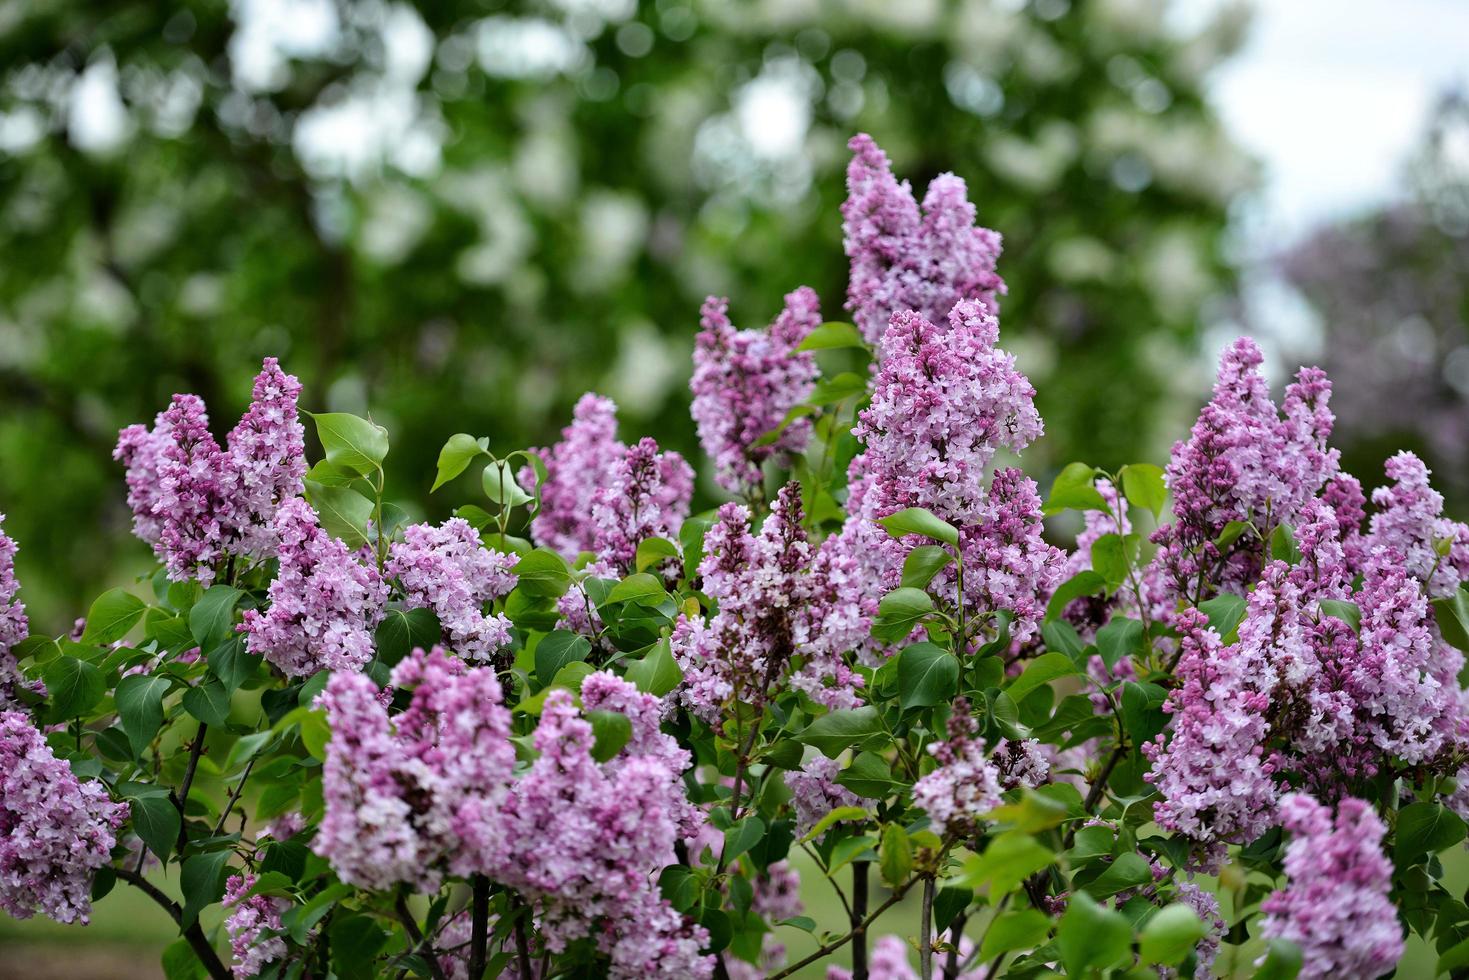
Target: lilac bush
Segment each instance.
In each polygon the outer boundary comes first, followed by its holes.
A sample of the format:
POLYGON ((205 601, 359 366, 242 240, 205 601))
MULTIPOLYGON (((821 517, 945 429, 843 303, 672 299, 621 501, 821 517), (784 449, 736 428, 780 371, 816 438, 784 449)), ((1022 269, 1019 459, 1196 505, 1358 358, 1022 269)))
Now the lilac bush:
POLYGON ((919 206, 870 138, 857 137, 844 216, 853 322, 821 322, 815 292, 796 288, 769 329, 735 329, 718 299, 702 310, 690 385, 707 478, 735 500, 696 502, 694 466, 650 439, 622 442, 612 401, 588 393, 554 446, 520 450, 465 432, 444 443, 432 489, 475 495, 438 524, 383 496, 390 434, 367 418, 302 410, 302 386, 267 358, 242 421, 218 442, 201 399, 181 393, 153 422, 122 431, 115 451, 137 534, 159 561, 154 573, 101 596, 71 634, 31 634, 11 564, 17 543, 0 533, 0 908, 78 921, 118 883, 142 890, 179 924, 170 975, 676 978, 1154 976, 1375 977, 1393 971, 1414 935, 1451 975, 1469 963, 1469 908, 1449 890, 1440 854, 1464 841, 1469 810, 1469 696, 1460 681, 1469 637, 1469 528, 1446 515, 1427 468, 1408 452, 1385 461, 1383 485, 1367 494, 1331 445, 1330 380, 1308 367, 1274 400, 1255 344, 1242 337, 1225 350, 1213 394, 1166 464, 1068 465, 1045 492, 1014 461, 1044 433, 1031 384, 1001 344, 997 235, 980 227, 957 179, 937 178, 919 206), (817 922, 800 904, 803 873, 839 898, 840 919, 817 922), (1079 511, 1070 549, 1046 519, 1079 511), (313 425, 323 458, 307 459, 304 417, 313 425))

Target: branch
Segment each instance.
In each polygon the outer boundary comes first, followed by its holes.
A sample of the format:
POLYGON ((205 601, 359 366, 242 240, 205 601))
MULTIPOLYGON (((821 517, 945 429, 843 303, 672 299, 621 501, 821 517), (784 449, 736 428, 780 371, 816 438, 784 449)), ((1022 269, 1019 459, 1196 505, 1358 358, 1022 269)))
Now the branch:
POLYGON ((113 868, 117 877, 136 887, 162 907, 181 928, 181 933, 213 980, 232 980, 231 972, 225 967, 196 920, 186 928, 182 927, 183 915, 181 907, 140 874, 124 868, 113 868))
POLYGON ((190 755, 180 789, 174 801, 180 813, 180 825, 177 846, 178 851, 182 853, 188 843, 186 809, 188 797, 195 777, 199 759, 203 751, 207 725, 201 721, 190 749, 190 755))
POLYGON ((488 933, 489 891, 489 881, 482 873, 472 877, 472 921, 471 944, 468 973, 470 980, 480 980, 484 974, 488 933))
POLYGON ((853 896, 851 905, 848 911, 853 938, 852 959, 852 980, 868 980, 867 940, 865 922, 868 903, 870 862, 858 861, 852 863, 853 889, 853 896))
POLYGON ((930 876, 925 876, 923 888, 920 925, 920 970, 921 980, 932 980, 933 954, 932 931, 932 913, 934 897, 934 879, 930 876))
POLYGON ((432 946, 420 931, 410 909, 408 908, 404 892, 398 891, 395 903, 395 909, 409 936, 411 942, 415 948, 423 950, 429 971, 434 980, 447 980, 432 946))

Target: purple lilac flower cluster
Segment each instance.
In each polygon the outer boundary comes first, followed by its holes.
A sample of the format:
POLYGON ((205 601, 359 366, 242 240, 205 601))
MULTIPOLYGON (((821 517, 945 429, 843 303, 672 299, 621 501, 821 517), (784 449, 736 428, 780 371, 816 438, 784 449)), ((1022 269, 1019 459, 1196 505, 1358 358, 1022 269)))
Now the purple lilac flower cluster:
POLYGON ((918 780, 913 787, 914 804, 926 812, 935 830, 942 835, 967 836, 974 834, 982 817, 999 804, 1002 790, 1000 772, 988 758, 968 701, 962 697, 955 699, 948 723, 948 740, 931 742, 928 750, 938 763, 938 767, 918 780))
POLYGON ((288 950, 282 932, 281 914, 290 906, 286 900, 269 896, 248 894, 259 879, 255 874, 230 876, 221 904, 229 912, 224 925, 230 937, 232 957, 231 969, 236 980, 247 980, 260 974, 270 964, 286 958, 288 950))
POLYGON ((419 524, 404 528, 402 540, 393 542, 384 572, 398 581, 408 608, 429 608, 436 614, 443 631, 445 643, 460 656, 470 661, 486 661, 511 641, 511 623, 503 613, 485 612, 487 605, 509 594, 518 580, 513 570, 519 558, 484 546, 475 528, 462 518, 453 518, 438 526, 419 524))
POLYGON ((784 779, 792 795, 792 803, 795 811, 797 836, 804 836, 823 818, 833 810, 842 807, 859 805, 861 801, 854 792, 834 782, 842 768, 838 761, 818 754, 805 762, 800 770, 788 773, 784 779))
POLYGON ((796 351, 800 344, 821 322, 818 298, 813 290, 803 287, 785 296, 785 308, 767 330, 735 330, 727 315, 727 301, 710 297, 704 304, 693 357, 691 413, 704 451, 714 464, 716 482, 732 494, 750 496, 761 488, 763 462, 775 456, 803 451, 811 432, 810 419, 798 418, 791 422, 774 442, 758 446, 761 436, 778 428, 789 410, 809 397, 819 372, 813 353, 796 351))
POLYGON ((392 687, 413 689, 409 707, 392 718, 376 686, 363 673, 335 672, 320 698, 332 730, 323 773, 325 813, 312 846, 345 882, 380 891, 401 882, 433 891, 446 871, 462 875, 498 868, 505 858, 506 829, 499 817, 514 763, 509 716, 493 669, 470 666, 436 648, 432 652, 415 651, 392 671, 392 687))
POLYGON ((282 503, 302 493, 305 470, 304 431, 298 417, 299 381, 281 370, 275 358, 266 358, 254 385, 252 403, 221 449, 209 430, 205 404, 196 395, 180 394, 156 419, 152 430, 139 424, 122 429, 113 457, 124 463, 136 535, 152 546, 174 580, 196 579, 207 587, 227 557, 257 562, 275 556, 277 511, 282 503))
POLYGON ((1344 797, 1337 806, 1334 820, 1331 810, 1306 794, 1291 793, 1280 800, 1282 823, 1292 838, 1283 861, 1289 884, 1265 899, 1261 935, 1288 939, 1302 950, 1301 980, 1324 980, 1328 978, 1374 978, 1390 972, 1405 950, 1397 913, 1389 899, 1394 868, 1381 849, 1386 827, 1367 802, 1353 797, 1344 797))
POLYGON ((732 698, 745 703, 764 704, 778 681, 784 681, 828 707, 850 707, 857 704, 855 690, 862 681, 823 640, 822 606, 812 594, 822 584, 812 572, 812 550, 804 528, 799 485, 792 483, 782 488, 758 535, 751 533, 751 513, 744 504, 726 503, 704 538, 705 555, 699 569, 703 591, 719 605, 711 619, 681 617, 672 637, 673 652, 686 676, 680 699, 694 713, 712 724, 732 698), (786 669, 796 655, 802 656, 798 669, 786 669))
POLYGON ((632 571, 638 545, 651 536, 677 540, 680 526, 688 515, 693 489, 693 470, 680 454, 673 451, 661 452, 655 440, 645 437, 625 452, 615 469, 610 482, 597 490, 593 496, 591 507, 597 563, 620 574, 632 571))
POLYGON ((89 921, 92 878, 97 869, 107 864, 116 841, 115 832, 129 816, 129 805, 111 801, 102 782, 79 780, 65 761, 58 759, 25 712, 4 711, 0 713, 0 907, 15 918, 28 918, 38 911, 62 923, 89 921))
POLYGON ((270 604, 267 610, 246 609, 239 630, 245 634, 247 647, 290 676, 307 677, 321 670, 359 670, 373 657, 373 629, 379 621, 388 590, 375 565, 352 554, 343 542, 321 529, 315 513, 303 498, 286 500, 275 517, 275 535, 278 543, 279 573, 268 589, 270 604))
POLYGON ((847 306, 869 343, 878 343, 893 315, 909 310, 933 323, 944 324, 955 304, 964 299, 978 301, 992 311, 997 311, 996 296, 1005 293, 1005 285, 995 270, 1002 244, 998 233, 976 225, 976 210, 968 200, 965 182, 953 174, 942 174, 929 184, 921 212, 907 181, 897 182, 887 156, 868 135, 859 134, 848 143, 854 155, 847 171, 848 197, 842 207, 845 252, 851 261, 847 306))
POLYGON ((44 686, 39 682, 29 682, 21 675, 13 649, 28 635, 29 625, 24 604, 17 599, 19 584, 14 573, 14 561, 18 546, 3 530, 4 515, 0 513, 0 711, 23 710, 25 706, 20 698, 22 691, 37 695, 44 694, 44 686))

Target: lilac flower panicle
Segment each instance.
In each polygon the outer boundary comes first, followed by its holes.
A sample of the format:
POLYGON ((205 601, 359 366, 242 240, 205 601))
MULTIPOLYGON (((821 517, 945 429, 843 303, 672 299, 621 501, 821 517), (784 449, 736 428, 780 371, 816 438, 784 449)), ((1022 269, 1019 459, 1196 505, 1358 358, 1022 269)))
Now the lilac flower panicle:
POLYGON ((840 773, 841 767, 835 760, 819 755, 806 761, 800 770, 787 773, 785 779, 792 796, 792 801, 795 811, 797 836, 801 838, 832 810, 842 807, 860 805, 860 799, 850 790, 836 783, 835 779, 840 773))
POLYGON ((986 756, 983 740, 976 735, 978 730, 967 700, 962 697, 955 699, 949 721, 948 740, 930 742, 928 749, 938 763, 938 767, 920 778, 913 786, 914 805, 926 811, 935 830, 942 836, 973 834, 985 815, 999 804, 1002 790, 1000 772, 986 756))
POLYGON ((231 457, 220 448, 210 433, 204 403, 196 395, 176 395, 163 417, 169 438, 157 467, 158 494, 154 512, 162 519, 159 541, 155 548, 167 566, 169 577, 176 581, 196 579, 206 588, 213 582, 216 567, 227 556, 226 543, 240 520, 233 490, 235 479, 231 457))
POLYGON ((996 312, 996 297, 1005 292, 1005 285, 995 270, 1001 247, 1000 235, 992 230, 975 226, 976 210, 967 199, 964 180, 946 173, 930 182, 921 213, 908 183, 896 181, 887 156, 867 134, 858 134, 848 144, 854 155, 847 169, 848 197, 842 207, 845 252, 851 261, 847 306, 868 342, 877 343, 893 314, 908 310, 941 325, 959 300, 973 300, 996 312))
POLYGON ((41 696, 46 691, 41 681, 29 682, 22 676, 13 649, 29 635, 29 624, 24 605, 18 598, 19 586, 14 570, 14 561, 18 548, 16 542, 3 531, 4 515, 0 513, 0 711, 25 710, 26 706, 21 699, 22 691, 41 696))
POLYGON ((65 761, 57 759, 41 734, 22 711, 0 711, 0 907, 15 918, 26 919, 38 911, 61 923, 88 922, 93 874, 109 862, 118 829, 129 817, 128 804, 111 802, 104 784, 95 780, 79 781, 65 761))
MULTIPOLYGON (((532 524, 532 535, 538 543, 573 561, 581 551, 595 551, 597 531, 588 504, 600 489, 611 484, 626 448, 617 438, 616 406, 613 400, 587 392, 575 404, 572 423, 562 430, 562 441, 550 448, 538 450, 547 468, 546 480, 540 489, 541 507, 532 524)), ((524 486, 531 486, 535 480, 535 472, 528 467, 520 474, 524 486)))
POLYGON ((1303 954, 1302 980, 1369 980, 1390 972, 1404 953, 1403 933, 1389 895, 1392 885, 1392 865, 1381 849, 1386 827, 1367 802, 1348 795, 1339 802, 1335 814, 1307 794, 1291 793, 1281 798, 1281 821, 1291 836, 1284 862, 1288 885, 1264 900, 1261 934, 1268 938, 1283 938, 1298 944, 1303 954))
POLYGON ((610 480, 595 491, 591 499, 592 520, 595 528, 594 541, 598 561, 625 572, 632 569, 638 545, 647 538, 660 537, 677 540, 679 527, 688 515, 693 489, 693 470, 681 455, 673 451, 661 452, 655 440, 645 437, 629 449, 618 463, 610 480))
POLYGON ((474 527, 462 518, 452 518, 439 526, 420 524, 405 527, 402 540, 393 542, 384 572, 400 582, 409 608, 429 608, 436 614, 449 647, 469 661, 486 661, 511 642, 511 623, 503 613, 488 613, 484 610, 492 602, 509 594, 518 582, 513 570, 519 558, 485 547, 474 527))
POLYGON ((157 509, 161 490, 159 472, 165 451, 172 441, 166 412, 159 412, 151 431, 146 425, 134 424, 121 430, 112 457, 124 464, 128 504, 133 513, 134 535, 155 549, 161 547, 163 520, 157 509))
POLYGON ((1401 558, 1408 573, 1425 585, 1431 598, 1439 598, 1453 594, 1464 581, 1469 580, 1469 527, 1442 516, 1443 497, 1429 484, 1429 470, 1418 457, 1409 452, 1400 452, 1386 462, 1385 470, 1393 485, 1373 490, 1372 501, 1376 511, 1372 516, 1363 548, 1368 555, 1379 549, 1387 549, 1401 558), (1444 554, 1440 555, 1437 544, 1444 543, 1444 554))
POLYGON ((296 497, 280 506, 274 527, 279 549, 279 573, 269 588, 270 605, 266 611, 246 610, 239 630, 246 635, 247 649, 262 656, 289 676, 307 677, 321 670, 359 670, 373 657, 373 630, 380 619, 387 590, 376 567, 355 557, 343 542, 327 534, 318 524, 315 513, 305 501, 296 497))
POLYGON ((1220 903, 1214 894, 1203 889, 1190 880, 1178 884, 1176 896, 1179 901, 1191 908, 1208 929, 1195 948, 1196 963, 1195 980, 1206 980, 1213 976, 1212 968, 1228 926, 1222 915, 1220 903))
POLYGON ((238 541, 229 544, 230 553, 255 559, 271 558, 276 554, 275 517, 280 504, 303 493, 306 468, 303 426, 298 417, 298 400, 302 389, 297 377, 284 373, 275 357, 266 357, 253 386, 252 402, 244 416, 227 437, 229 472, 233 479, 231 507, 238 519, 238 541))
POLYGON ((727 301, 710 297, 701 311, 701 330, 695 342, 691 413, 706 455, 714 462, 716 483, 731 493, 749 495, 759 490, 762 480, 761 464, 775 455, 803 451, 811 432, 810 419, 796 419, 770 445, 756 445, 762 436, 778 427, 790 409, 808 398, 819 372, 813 354, 795 349, 821 322, 818 299, 813 290, 803 287, 785 296, 785 309, 767 331, 735 329, 727 317, 727 301))
POLYGON ((286 900, 262 895, 245 896, 258 880, 256 874, 230 876, 221 904, 229 913, 224 925, 230 937, 232 957, 231 971, 236 980, 246 980, 259 974, 271 963, 284 959, 288 951, 284 938, 279 934, 282 930, 281 914, 290 906, 286 900))

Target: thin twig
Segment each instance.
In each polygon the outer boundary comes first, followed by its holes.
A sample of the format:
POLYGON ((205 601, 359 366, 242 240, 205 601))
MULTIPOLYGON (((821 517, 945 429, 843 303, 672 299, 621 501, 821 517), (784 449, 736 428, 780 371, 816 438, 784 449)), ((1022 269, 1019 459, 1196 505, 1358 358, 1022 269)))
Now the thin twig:
POLYGON ((932 980, 933 945, 932 940, 932 913, 935 887, 933 876, 925 876, 922 895, 920 926, 920 980, 932 980))
POLYGON ((257 757, 252 757, 246 766, 235 789, 229 798, 225 807, 222 811, 218 821, 212 832, 212 837, 221 834, 229 814, 240 798, 246 783, 250 775, 257 757))
MULTIPOLYGON (((848 933, 823 945, 805 958, 769 976, 766 980, 783 980, 809 965, 823 958, 844 945, 853 938, 854 932, 848 933)), ((875 910, 862 921, 860 928, 864 931, 870 927, 872 923, 888 909, 901 900, 916 879, 911 879, 895 891, 875 910)))
POLYGON ((124 868, 114 868, 114 873, 121 879, 136 887, 162 907, 180 927, 182 935, 213 980, 233 980, 230 971, 225 967, 196 920, 187 927, 183 927, 183 912, 180 906, 140 874, 124 868))
POLYGON ((180 813, 180 824, 177 847, 181 855, 188 842, 186 810, 188 798, 197 769, 198 763, 204 748, 205 736, 207 732, 207 724, 201 721, 190 749, 190 755, 179 791, 174 801, 180 813))
POLYGON ((419 929, 412 913, 407 904, 405 895, 401 890, 396 897, 395 909, 415 949, 422 951, 431 975, 437 980, 447 980, 431 944, 419 929))
POLYGON ((514 927, 514 933, 519 963, 519 973, 522 980, 532 980, 529 945, 525 926, 526 920, 530 914, 530 909, 526 907, 523 914, 517 916, 514 927))

